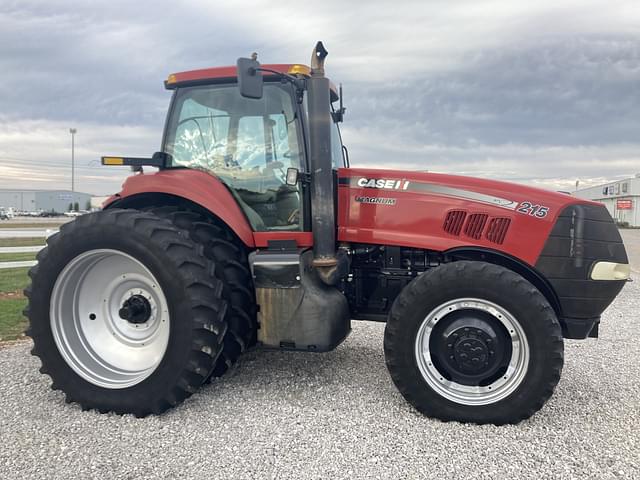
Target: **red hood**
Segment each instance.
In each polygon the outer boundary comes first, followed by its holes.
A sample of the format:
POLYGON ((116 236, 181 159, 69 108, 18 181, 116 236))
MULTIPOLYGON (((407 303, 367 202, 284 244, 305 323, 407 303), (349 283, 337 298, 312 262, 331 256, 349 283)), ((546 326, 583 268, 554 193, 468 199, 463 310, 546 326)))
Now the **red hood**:
POLYGON ((420 172, 358 168, 339 169, 338 210, 338 237, 339 241, 404 246, 444 251, 454 248, 479 247, 500 251, 524 260, 534 265, 559 214, 568 206, 575 203, 594 204, 567 194, 506 182, 454 175, 420 172))
POLYGON ((580 199, 568 194, 511 182, 457 175, 427 172, 384 169, 362 168, 351 168, 347 169, 340 169, 339 177, 361 177, 381 179, 387 179, 391 178, 401 180, 439 185, 444 185, 515 200, 520 202, 525 199, 532 200, 545 201, 559 207, 574 203, 596 204, 596 202, 580 199))

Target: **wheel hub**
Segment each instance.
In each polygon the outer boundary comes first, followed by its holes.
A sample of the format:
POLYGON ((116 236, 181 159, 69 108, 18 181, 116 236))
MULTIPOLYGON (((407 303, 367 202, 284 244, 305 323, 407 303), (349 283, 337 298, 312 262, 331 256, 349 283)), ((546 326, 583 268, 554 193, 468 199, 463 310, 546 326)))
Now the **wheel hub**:
POLYGON ((418 367, 428 385, 445 398, 466 405, 483 405, 493 403, 507 396, 514 391, 523 379, 528 367, 529 351, 527 340, 523 329, 515 317, 503 307, 484 299, 472 298, 457 298, 441 304, 427 315, 417 332, 415 350, 418 367))
POLYGON ((136 385, 152 374, 162 360, 168 344, 170 331, 170 320, 168 302, 157 280, 145 265, 135 258, 123 252, 109 249, 96 249, 87 251, 72 259, 58 276, 51 295, 50 316, 52 333, 59 351, 69 366, 84 379, 103 388, 120 389, 136 385))
POLYGON ((490 349, 486 342, 488 335, 483 331, 478 329, 474 333, 469 332, 459 335, 457 339, 448 337, 448 341, 454 340, 454 343, 450 343, 454 358, 455 363, 462 372, 474 374, 486 369, 489 365, 490 353, 490 349))
POLYGON ((149 320, 152 311, 150 302, 143 296, 139 294, 134 294, 126 300, 124 302, 118 313, 122 319, 134 324, 143 324, 149 320))

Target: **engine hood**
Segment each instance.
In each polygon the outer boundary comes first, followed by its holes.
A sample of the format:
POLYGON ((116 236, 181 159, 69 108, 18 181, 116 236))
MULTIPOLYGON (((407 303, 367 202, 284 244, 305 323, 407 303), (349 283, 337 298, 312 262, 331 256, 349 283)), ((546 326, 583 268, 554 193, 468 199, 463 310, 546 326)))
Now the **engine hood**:
POLYGON ((346 168, 338 171, 338 238, 342 241, 417 247, 443 251, 466 246, 483 247, 501 251, 534 264, 559 214, 569 205, 577 203, 599 205, 566 194, 507 182, 445 174, 374 169, 346 168))

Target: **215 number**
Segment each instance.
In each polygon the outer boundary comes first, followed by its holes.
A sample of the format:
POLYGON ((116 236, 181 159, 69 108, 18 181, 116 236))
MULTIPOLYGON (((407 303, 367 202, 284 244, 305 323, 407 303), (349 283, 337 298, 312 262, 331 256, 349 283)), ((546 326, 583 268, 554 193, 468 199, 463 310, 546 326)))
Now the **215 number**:
POLYGON ((546 217, 549 211, 549 208, 544 206, 532 204, 531 202, 527 202, 525 201, 520 204, 517 208, 517 212, 521 213, 539 218, 543 218, 546 217))

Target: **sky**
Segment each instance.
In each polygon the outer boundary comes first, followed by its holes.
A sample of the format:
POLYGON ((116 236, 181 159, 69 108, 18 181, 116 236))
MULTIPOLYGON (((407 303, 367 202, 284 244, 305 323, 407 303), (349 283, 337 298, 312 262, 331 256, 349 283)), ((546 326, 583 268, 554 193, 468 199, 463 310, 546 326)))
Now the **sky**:
POLYGON ((509 0, 378 1, 354 2, 323 0, 319 2, 259 1, 110 1, 1 0, 0 13, 0 188, 70 189, 71 139, 69 128, 76 128, 76 190, 101 195, 115 192, 129 172, 126 168, 99 166, 100 155, 149 156, 159 149, 170 94, 162 85, 169 73, 212 66, 233 65, 238 57, 257 51, 262 63, 307 63, 316 40, 322 40, 329 52, 326 64, 327 75, 337 84, 342 82, 347 113, 341 130, 353 166, 437 171, 507 180, 553 189, 573 190, 578 179, 582 188, 640 173, 640 3, 636 0, 525 1, 509 0))

